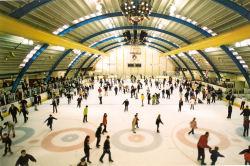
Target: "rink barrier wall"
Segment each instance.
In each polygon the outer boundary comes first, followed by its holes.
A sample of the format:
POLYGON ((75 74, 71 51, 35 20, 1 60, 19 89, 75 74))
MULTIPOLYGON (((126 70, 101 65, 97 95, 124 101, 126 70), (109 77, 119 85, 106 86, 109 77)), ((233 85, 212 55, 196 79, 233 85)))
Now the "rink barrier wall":
MULTIPOLYGON (((14 103, 11 103, 0 107, 0 112, 1 112, 3 117, 7 117, 9 115, 8 111, 11 105, 12 104, 14 104, 19 110, 20 112, 20 104, 18 102, 14 102, 14 103)), ((43 102, 47 100, 48 100, 48 96, 47 92, 39 94, 41 95, 41 101, 43 102)), ((28 108, 31 107, 32 107, 32 103, 31 98, 24 99, 27 101, 28 108)), ((30 110, 28 109, 27 109, 28 111, 30 110)))

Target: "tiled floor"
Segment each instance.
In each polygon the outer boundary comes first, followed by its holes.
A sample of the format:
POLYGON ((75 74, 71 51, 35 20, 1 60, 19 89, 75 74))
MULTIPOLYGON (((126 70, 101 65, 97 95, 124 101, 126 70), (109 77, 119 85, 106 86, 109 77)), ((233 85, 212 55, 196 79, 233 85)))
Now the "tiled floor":
MULTIPOLYGON (((113 91, 109 91, 109 96, 103 98, 103 105, 98 105, 97 88, 91 91, 88 100, 84 100, 81 109, 76 108, 76 96, 70 105, 67 104, 66 98, 62 98, 58 113, 53 115, 59 119, 54 122, 53 131, 51 132, 44 122, 44 121, 52 111, 51 101, 47 101, 43 105, 39 106, 39 111, 35 112, 30 107, 29 121, 24 125, 22 116, 19 117, 19 121, 16 127, 16 138, 14 139, 13 154, 5 157, 0 157, 0 166, 13 166, 19 155, 21 149, 25 149, 37 159, 36 164, 30 162, 30 165, 47 166, 75 166, 81 157, 84 155, 82 143, 87 133, 91 136, 92 147, 90 159, 93 166, 102 165, 127 166, 155 166, 178 165, 197 165, 197 155, 196 144, 199 136, 206 131, 210 131, 209 145, 213 147, 218 146, 222 149, 219 151, 227 157, 219 158, 217 164, 244 164, 243 157, 237 154, 249 145, 249 139, 242 138, 242 118, 239 109, 234 106, 231 120, 226 119, 227 113, 227 107, 225 102, 217 102, 211 105, 203 104, 196 105, 195 110, 189 111, 189 103, 184 103, 183 112, 177 112, 177 105, 179 96, 177 88, 170 100, 164 99, 160 100, 160 105, 146 105, 142 108, 139 99, 130 99, 129 94, 124 95, 120 92, 116 97, 113 91), (102 149, 96 149, 94 134, 97 127, 102 120, 102 117, 105 112, 108 114, 108 133, 111 137, 111 150, 114 163, 109 163, 106 155, 104 159, 104 164, 99 163, 99 158, 102 153, 102 149), (139 128, 136 134, 131 133, 131 125, 132 119, 135 113, 139 113, 139 128), (198 128, 195 135, 188 135, 189 123, 193 117, 197 118, 198 128), (82 110, 87 103, 89 106, 89 123, 82 123, 82 110), (160 127, 161 134, 156 133, 156 128, 155 121, 158 114, 161 114, 164 125, 160 127), (129 111, 124 113, 122 103, 127 97, 130 102, 129 111)), ((206 155, 206 162, 210 164, 210 156, 207 150, 206 155)), ((101 146, 102 144, 107 134, 102 137, 101 146)), ((0 150, 3 154, 3 148, 1 144, 0 150)), ((145 88, 143 93, 146 94, 145 88)))

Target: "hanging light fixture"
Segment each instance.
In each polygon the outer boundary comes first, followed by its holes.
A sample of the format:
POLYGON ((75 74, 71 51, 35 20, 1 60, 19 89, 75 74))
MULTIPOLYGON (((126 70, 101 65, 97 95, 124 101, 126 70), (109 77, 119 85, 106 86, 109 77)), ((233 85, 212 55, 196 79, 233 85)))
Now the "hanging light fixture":
POLYGON ((129 22, 135 25, 142 21, 146 18, 148 19, 148 17, 152 8, 153 0, 120 0, 120 7, 122 11, 124 16, 128 19, 129 22))

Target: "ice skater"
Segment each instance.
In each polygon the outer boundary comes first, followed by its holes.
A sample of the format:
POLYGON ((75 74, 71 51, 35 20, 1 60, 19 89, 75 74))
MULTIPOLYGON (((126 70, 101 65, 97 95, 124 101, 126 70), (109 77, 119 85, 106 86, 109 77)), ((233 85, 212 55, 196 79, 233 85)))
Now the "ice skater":
POLYGON ((11 104, 11 107, 9 109, 9 114, 11 114, 12 118, 14 123, 17 123, 17 117, 16 116, 19 111, 17 107, 13 104, 11 104))
POLYGON ((86 105, 83 111, 83 123, 88 122, 87 118, 88 112, 88 105, 86 105))
POLYGON ((28 164, 29 160, 33 162, 34 162, 38 161, 31 155, 26 153, 26 150, 21 150, 21 155, 16 162, 16 164, 14 165, 19 166, 26 166, 30 165, 28 164))
POLYGON ((127 98, 123 103, 125 107, 124 109, 124 113, 126 111, 128 111, 129 102, 127 98))
POLYGON ((8 132, 8 134, 9 136, 11 131, 14 139, 15 135, 15 124, 12 122, 8 121, 3 124, 5 126, 4 129, 7 128, 8 132))
POLYGON ((57 120, 57 118, 53 117, 50 113, 49 117, 43 122, 46 123, 47 121, 47 125, 50 129, 52 131, 53 124, 53 120, 57 120))
POLYGON ((21 100, 21 111, 23 115, 24 119, 24 123, 26 123, 28 119, 27 114, 28 116, 27 105, 27 101, 25 100, 21 100))
POLYGON ((144 105, 144 97, 145 99, 143 92, 141 95, 141 99, 142 105, 141 104, 142 108, 144 105))
POLYGON ((103 162, 103 158, 107 152, 108 156, 109 154, 109 162, 113 162, 111 155, 110 146, 110 139, 109 141, 110 137, 111 136, 107 136, 105 141, 104 144, 103 149, 103 153, 100 158, 99 160, 102 164, 103 162))
POLYGON ((90 163, 92 162, 89 160, 90 154, 90 148, 91 150, 89 143, 90 145, 90 137, 88 134, 85 138, 84 143, 84 150, 85 156, 83 158, 84 160, 87 159, 87 162, 90 163))
POLYGON ((204 135, 200 136, 198 143, 197 142, 198 155, 197 159, 198 161, 201 160, 201 165, 206 165, 205 161, 204 163, 205 157, 205 148, 207 148, 212 149, 210 148, 212 147, 208 146, 207 142, 208 143, 209 132, 206 132, 204 135))
POLYGON ((246 101, 242 100, 240 108, 240 110, 243 110, 245 107, 245 102, 246 101))
POLYGON ((250 120, 246 118, 244 118, 243 123, 243 129, 244 127, 243 133, 243 137, 248 137, 249 133, 249 126, 250 120))
POLYGON ((196 118, 193 118, 193 119, 190 123, 191 130, 188 134, 188 135, 192 133, 193 134, 194 134, 194 130, 197 129, 197 125, 196 118))
POLYGON ((179 108, 178 110, 180 113, 183 105, 183 101, 182 98, 180 98, 179 103, 179 108))
POLYGON ((77 108, 81 108, 81 104, 82 98, 80 95, 77 99, 77 108))
POLYGON ((104 128, 102 132, 102 134, 107 133, 107 128, 106 130, 107 126, 107 115, 108 114, 104 113, 103 118, 102 125, 103 123, 104 128))
POLYGON ((228 114, 227 119, 231 119, 232 111, 232 107, 231 103, 229 103, 228 108, 228 114))
POLYGON ((238 154, 242 155, 243 153, 245 161, 245 165, 250 165, 250 146, 248 146, 248 149, 245 149, 243 150, 238 154))
POLYGON ((99 144, 101 140, 102 124, 103 125, 101 122, 100 124, 96 131, 95 136, 97 139, 96 143, 96 147, 99 148, 100 146, 100 144, 99 144))
POLYGON ((6 155, 9 151, 10 154, 14 154, 13 153, 11 150, 12 141, 8 134, 6 133, 4 133, 2 137, 2 141, 4 144, 4 152, 3 156, 7 156, 6 155))
POLYGON ((218 152, 219 148, 219 147, 216 146, 214 149, 214 150, 209 149, 209 151, 211 154, 210 159, 212 160, 211 165, 215 165, 216 161, 217 161, 218 157, 226 157, 218 152))
POLYGON ((137 120, 136 115, 135 115, 132 121, 132 129, 133 133, 137 133, 135 131, 136 127, 134 126, 136 126, 136 122, 137 120))
POLYGON ((116 86, 115 85, 114 92, 115 90, 115 95, 117 95, 118 91, 118 87, 116 86))
POLYGON ((139 122, 138 113, 135 114, 136 120, 136 128, 139 128, 138 124, 139 122))
POLYGON ((157 116, 156 122, 157 128, 157 133, 160 133, 159 128, 160 124, 163 124, 163 122, 162 122, 160 114, 157 116))
POLYGON ((102 93, 99 93, 98 97, 99 99, 99 104, 102 104, 102 93))
POLYGON ((57 114, 57 103, 55 99, 54 100, 53 98, 51 106, 52 104, 53 107, 53 113, 55 113, 56 112, 57 114))
POLYGON ((193 96, 190 100, 190 105, 191 103, 190 110, 194 109, 192 110, 194 110, 195 101, 195 97, 193 96))
POLYGON ((249 119, 250 113, 250 111, 248 106, 247 104, 246 108, 242 109, 244 110, 239 114, 241 115, 245 116, 243 117, 249 119))

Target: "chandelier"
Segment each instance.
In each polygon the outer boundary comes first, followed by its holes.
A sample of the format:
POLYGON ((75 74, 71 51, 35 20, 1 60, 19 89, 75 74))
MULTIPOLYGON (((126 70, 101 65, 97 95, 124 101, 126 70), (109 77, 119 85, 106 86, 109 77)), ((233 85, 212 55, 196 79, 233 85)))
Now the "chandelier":
POLYGON ((148 20, 148 17, 152 8, 153 0, 121 0, 120 5, 120 7, 122 11, 124 16, 127 17, 128 21, 133 24, 136 25, 140 22, 144 20, 146 17, 148 20))

